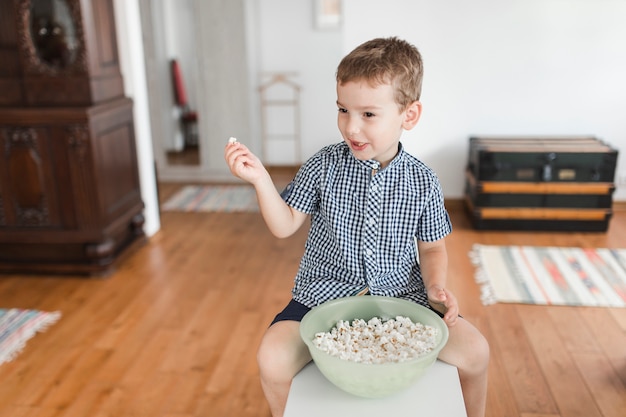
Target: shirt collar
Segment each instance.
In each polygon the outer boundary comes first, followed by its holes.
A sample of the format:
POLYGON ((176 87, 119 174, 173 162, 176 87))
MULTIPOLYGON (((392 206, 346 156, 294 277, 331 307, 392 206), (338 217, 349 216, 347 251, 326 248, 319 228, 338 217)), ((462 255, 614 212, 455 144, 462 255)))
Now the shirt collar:
MULTIPOLYGON (((404 158, 405 152, 404 147, 400 141, 398 144, 398 152, 394 158, 393 158, 385 169, 396 166, 401 163, 404 158)), ((370 170, 379 170, 381 165, 378 161, 372 160, 358 160, 350 151, 350 154, 356 162, 370 170)))

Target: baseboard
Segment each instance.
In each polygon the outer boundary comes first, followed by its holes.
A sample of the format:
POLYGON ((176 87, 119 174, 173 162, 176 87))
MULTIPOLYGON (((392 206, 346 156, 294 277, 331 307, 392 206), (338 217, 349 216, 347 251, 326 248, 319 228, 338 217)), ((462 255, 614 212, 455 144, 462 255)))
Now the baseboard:
POLYGON ((626 201, 614 201, 613 204, 613 210, 616 211, 626 211, 626 201))

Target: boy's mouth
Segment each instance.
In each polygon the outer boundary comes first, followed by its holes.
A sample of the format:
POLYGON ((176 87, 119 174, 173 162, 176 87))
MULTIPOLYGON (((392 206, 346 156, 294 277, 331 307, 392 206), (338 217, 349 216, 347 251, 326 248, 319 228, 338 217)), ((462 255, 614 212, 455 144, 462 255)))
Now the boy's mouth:
POLYGON ((350 144, 353 149, 359 151, 366 149, 367 143, 362 142, 358 142, 350 140, 350 144))

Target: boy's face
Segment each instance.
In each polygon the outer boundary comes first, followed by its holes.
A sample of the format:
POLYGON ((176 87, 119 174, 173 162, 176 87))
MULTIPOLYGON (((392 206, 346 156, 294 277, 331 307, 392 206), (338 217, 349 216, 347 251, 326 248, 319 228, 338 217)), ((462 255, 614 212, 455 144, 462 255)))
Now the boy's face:
POLYGON ((357 159, 362 160, 377 160, 383 168, 394 158, 398 151, 398 145, 403 129, 409 130, 417 123, 421 110, 420 102, 415 102, 408 106, 404 111, 400 112, 397 104, 394 99, 394 90, 391 84, 381 84, 373 87, 364 79, 337 84, 338 126, 344 139, 357 159))

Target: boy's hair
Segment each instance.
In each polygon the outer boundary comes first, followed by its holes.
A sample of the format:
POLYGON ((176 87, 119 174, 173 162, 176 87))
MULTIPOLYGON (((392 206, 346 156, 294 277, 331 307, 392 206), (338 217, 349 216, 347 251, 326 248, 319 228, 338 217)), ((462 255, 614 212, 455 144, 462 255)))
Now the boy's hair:
POLYGON ((388 38, 377 38, 366 42, 360 45, 342 59, 336 73, 336 80, 340 85, 350 81, 365 80, 373 86, 384 84, 390 84, 395 90, 395 100, 402 112, 411 103, 420 99, 423 73, 423 65, 421 55, 416 47, 405 41, 394 37, 388 38))

